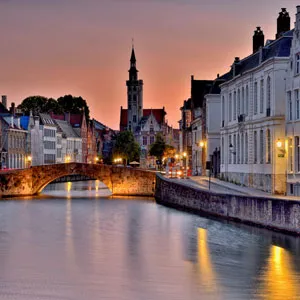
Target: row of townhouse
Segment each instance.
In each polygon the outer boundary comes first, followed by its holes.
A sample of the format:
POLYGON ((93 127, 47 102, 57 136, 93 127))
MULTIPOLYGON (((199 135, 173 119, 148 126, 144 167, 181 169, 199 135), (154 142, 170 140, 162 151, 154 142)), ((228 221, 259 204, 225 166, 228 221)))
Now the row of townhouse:
POLYGON ((240 185, 249 186, 268 192, 276 194, 300 195, 300 38, 300 6, 297 6, 295 29, 290 30, 290 17, 286 9, 282 9, 277 20, 277 31, 276 38, 265 42, 263 32, 259 26, 255 31, 253 38, 253 53, 247 57, 242 59, 236 57, 229 72, 210 81, 196 80, 192 77, 190 107, 191 120, 188 134, 191 136, 191 152, 190 156, 191 166, 194 174, 206 175, 210 173, 223 179, 240 185))
POLYGON ((85 114, 79 115, 67 113, 63 115, 45 114, 42 113, 36 116, 27 116, 17 115, 12 109, 8 110, 6 98, 4 95, 0 104, 0 169, 18 169, 40 165, 70 162, 94 163, 99 162, 98 158, 102 153, 102 149, 97 148, 97 142, 95 120, 86 123, 85 114))

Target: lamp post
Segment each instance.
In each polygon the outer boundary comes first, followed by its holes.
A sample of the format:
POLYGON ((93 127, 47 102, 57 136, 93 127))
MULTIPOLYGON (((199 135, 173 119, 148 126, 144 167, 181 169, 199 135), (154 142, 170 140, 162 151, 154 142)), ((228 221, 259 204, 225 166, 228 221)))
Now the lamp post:
POLYGON ((185 159, 184 176, 185 180, 187 177, 187 153, 185 152, 184 151, 183 156, 185 159))

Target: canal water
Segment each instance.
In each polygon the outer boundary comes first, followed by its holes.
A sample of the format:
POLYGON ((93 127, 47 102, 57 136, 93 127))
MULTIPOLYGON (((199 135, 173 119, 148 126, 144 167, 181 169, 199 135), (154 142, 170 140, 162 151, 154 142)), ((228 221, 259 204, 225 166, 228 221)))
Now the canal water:
POLYGON ((246 299, 300 299, 300 242, 298 238, 244 225, 197 216, 158 205, 152 199, 108 197, 109 193, 98 181, 63 183, 48 186, 41 197, 37 198, 6 200, 0 202, 0 299, 29 300, 56 300, 72 299, 81 300, 116 299, 120 300, 215 299, 241 300, 246 299))

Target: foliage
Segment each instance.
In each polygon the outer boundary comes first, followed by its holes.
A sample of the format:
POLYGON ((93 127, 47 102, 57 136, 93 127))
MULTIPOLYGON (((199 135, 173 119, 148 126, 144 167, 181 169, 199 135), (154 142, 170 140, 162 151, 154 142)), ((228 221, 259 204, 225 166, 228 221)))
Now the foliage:
POLYGON ((55 114, 62 114, 68 112, 76 114, 80 114, 85 111, 86 120, 89 121, 89 115, 90 111, 86 101, 81 97, 75 97, 71 95, 66 95, 61 97, 56 100, 52 98, 48 98, 41 96, 31 96, 26 98, 22 102, 18 107, 25 115, 29 115, 31 110, 34 116, 40 113, 48 113, 52 112, 55 114))
POLYGON ((43 112, 48 113, 53 112, 55 114, 63 114, 64 112, 63 108, 61 107, 55 99, 51 98, 49 98, 45 104, 43 108, 43 112))
POLYGON ((158 133, 156 136, 155 142, 150 146, 149 154, 152 156, 155 156, 158 160, 162 160, 162 158, 164 154, 166 148, 166 144, 161 134, 158 133))
POLYGON ((140 152, 140 147, 138 143, 134 140, 134 137, 131 131, 123 131, 118 134, 116 138, 115 144, 113 149, 113 153, 114 157, 118 156, 125 160, 125 165, 129 161, 139 160, 140 152))
POLYGON ((166 144, 165 149, 163 156, 167 158, 174 158, 176 154, 176 150, 173 146, 166 144))
POLYGON ((46 97, 40 96, 30 96, 23 100, 21 104, 17 107, 22 110, 22 111, 25 115, 29 115, 31 110, 34 115, 40 114, 38 113, 43 113, 44 111, 43 109, 46 104, 48 100, 46 97))
POLYGON ((58 104, 61 106, 64 112, 68 112, 76 114, 81 114, 83 111, 85 114, 86 120, 89 121, 90 117, 90 111, 86 101, 81 96, 77 97, 75 97, 71 95, 66 95, 57 99, 58 104))

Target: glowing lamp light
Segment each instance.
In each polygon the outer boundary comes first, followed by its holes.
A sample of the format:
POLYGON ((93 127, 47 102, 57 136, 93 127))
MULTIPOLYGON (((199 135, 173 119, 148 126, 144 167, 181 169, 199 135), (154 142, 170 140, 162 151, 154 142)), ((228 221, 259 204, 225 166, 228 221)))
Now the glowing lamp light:
POLYGON ((176 153, 175 158, 178 159, 179 157, 178 153, 177 155, 176 153))
POLYGON ((185 153, 184 151, 183 156, 186 157, 187 155, 186 151, 185 153))
POLYGON ((32 161, 32 157, 30 156, 28 156, 27 159, 28 162, 31 162, 32 161))
POLYGON ((65 159, 66 164, 67 163, 70 162, 71 158, 70 156, 66 156, 65 159))
POLYGON ((277 148, 281 148, 283 144, 281 140, 279 139, 276 143, 277 148))
POLYGON ((206 144, 202 141, 200 141, 199 145, 202 149, 205 145, 206 144))

